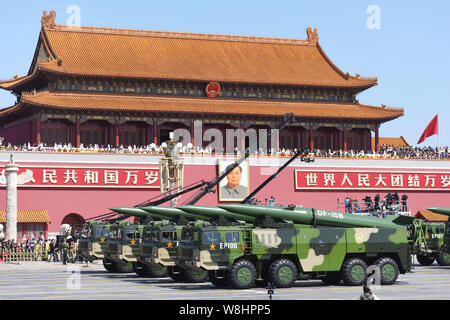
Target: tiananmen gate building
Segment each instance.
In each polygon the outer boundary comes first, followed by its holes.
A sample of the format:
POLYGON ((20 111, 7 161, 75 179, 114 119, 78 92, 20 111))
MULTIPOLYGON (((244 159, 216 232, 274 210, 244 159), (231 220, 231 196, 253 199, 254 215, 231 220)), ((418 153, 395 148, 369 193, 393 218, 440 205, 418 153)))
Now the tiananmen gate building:
POLYGON ((321 48, 317 31, 308 27, 306 40, 116 29, 90 27, 72 27, 55 24, 56 13, 52 11, 49 15, 44 11, 38 42, 28 75, 0 83, 0 87, 10 91, 18 97, 17 104, 0 112, 0 135, 13 144, 31 143, 70 143, 75 146, 92 144, 117 146, 158 144, 167 140, 169 132, 179 128, 193 130, 194 121, 201 120, 205 131, 211 127, 221 129, 273 128, 285 113, 294 113, 296 122, 280 131, 279 140, 274 148, 292 148, 304 147, 337 150, 372 150, 371 131, 375 132, 375 145, 378 145, 378 129, 381 124, 403 115, 404 110, 358 104, 357 94, 377 84, 377 79, 350 75, 339 70, 321 48))

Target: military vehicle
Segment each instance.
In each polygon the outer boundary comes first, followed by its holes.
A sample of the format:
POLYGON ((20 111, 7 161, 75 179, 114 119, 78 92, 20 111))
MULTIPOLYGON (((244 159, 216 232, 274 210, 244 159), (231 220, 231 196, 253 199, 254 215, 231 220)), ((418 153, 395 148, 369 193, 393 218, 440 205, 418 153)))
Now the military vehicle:
POLYGON ((442 222, 427 222, 424 224, 427 230, 426 233, 426 240, 425 240, 427 251, 424 253, 418 253, 416 256, 418 261, 421 265, 428 266, 432 264, 436 260, 437 263, 442 266, 450 266, 450 255, 441 250, 443 246, 444 242, 445 230, 446 223, 442 222))
POLYGON ((106 247, 106 242, 110 234, 110 229, 112 225, 101 221, 89 221, 84 224, 77 237, 79 239, 78 246, 78 253, 86 262, 92 262, 95 260, 102 259, 105 269, 110 272, 130 272, 122 263, 118 264, 105 257, 106 247))
MULTIPOLYGON (((161 266, 158 268, 141 264, 138 258, 140 251, 141 236, 142 236, 145 224, 136 224, 129 222, 114 225, 111 227, 109 240, 107 240, 106 247, 105 257, 114 263, 124 265, 131 272, 136 272, 139 276, 156 277, 163 277, 167 276, 167 268, 161 266)), ((155 221, 154 224, 161 224, 161 221, 155 221)))
POLYGON ((226 212, 256 219, 256 224, 246 222, 240 225, 219 225, 202 227, 188 226, 183 228, 179 249, 178 264, 183 267, 198 270, 208 270, 211 282, 217 286, 228 286, 234 288, 248 288, 253 286, 256 280, 270 282, 277 287, 291 287, 298 277, 305 274, 310 274, 321 279, 325 284, 336 284, 343 280, 346 285, 362 285, 367 279, 367 265, 377 265, 381 272, 381 283, 385 285, 394 283, 399 275, 411 270, 411 255, 412 243, 411 234, 404 222, 404 217, 391 217, 383 219, 372 217, 366 217, 323 210, 293 207, 280 208, 252 205, 235 204, 218 207, 226 212))
POLYGON ((137 256, 137 264, 143 268, 158 269, 165 269, 170 277, 177 282, 189 282, 191 283, 207 281, 208 275, 207 271, 196 272, 189 269, 181 269, 175 264, 174 259, 177 253, 178 241, 181 235, 182 226, 192 221, 198 225, 206 225, 204 217, 193 215, 185 214, 177 209, 169 207, 144 207, 139 209, 123 207, 119 207, 110 209, 116 212, 130 216, 136 216, 148 219, 148 218, 155 219, 155 223, 151 222, 144 226, 141 240, 139 253, 137 256))
MULTIPOLYGON (((441 251, 445 253, 450 254, 450 218, 449 218, 446 224, 444 236, 443 244, 441 248, 441 251)), ((450 217, 450 207, 431 207, 427 209, 435 213, 446 215, 450 217)))

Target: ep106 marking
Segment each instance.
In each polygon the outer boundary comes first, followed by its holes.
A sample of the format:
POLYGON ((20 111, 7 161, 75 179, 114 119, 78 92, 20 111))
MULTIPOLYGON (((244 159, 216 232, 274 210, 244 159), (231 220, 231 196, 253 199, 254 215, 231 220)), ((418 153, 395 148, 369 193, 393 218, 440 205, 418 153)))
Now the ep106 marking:
POLYGON ((220 243, 220 249, 237 249, 238 245, 238 243, 220 243))

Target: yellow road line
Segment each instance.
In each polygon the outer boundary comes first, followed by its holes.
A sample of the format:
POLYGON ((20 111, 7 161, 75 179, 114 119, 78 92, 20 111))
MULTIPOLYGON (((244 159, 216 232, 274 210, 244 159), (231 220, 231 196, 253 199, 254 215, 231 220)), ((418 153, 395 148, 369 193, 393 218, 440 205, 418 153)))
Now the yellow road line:
POLYGON ((62 283, 66 283, 66 281, 42 281, 40 282, 30 282, 30 284, 51 284, 62 283))
POLYGON ((38 289, 36 288, 20 288, 16 289, 1 289, 0 292, 4 292, 7 291, 5 292, 18 291, 22 291, 27 290, 31 291, 35 290, 34 291, 38 289))
POLYGON ((48 296, 46 297, 42 296, 38 296, 36 297, 24 297, 24 299, 58 299, 67 298, 70 296, 48 296))
POLYGON ((134 296, 134 294, 102 294, 100 295, 89 295, 89 297, 102 297, 117 296, 134 296))

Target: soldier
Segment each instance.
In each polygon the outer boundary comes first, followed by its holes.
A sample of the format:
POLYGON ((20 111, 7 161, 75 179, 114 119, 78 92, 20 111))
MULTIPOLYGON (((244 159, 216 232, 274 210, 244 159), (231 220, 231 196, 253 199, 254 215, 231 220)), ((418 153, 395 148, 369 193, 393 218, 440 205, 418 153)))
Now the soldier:
POLYGON ((77 248, 74 240, 73 242, 72 240, 70 250, 71 263, 75 263, 76 258, 77 254, 77 248))
POLYGON ((379 300, 379 298, 373 294, 371 290, 367 285, 368 284, 364 284, 363 288, 363 292, 360 296, 360 300, 379 300))
POLYGON ((69 246, 65 237, 61 245, 61 259, 63 264, 65 265, 67 264, 68 254, 69 246))

